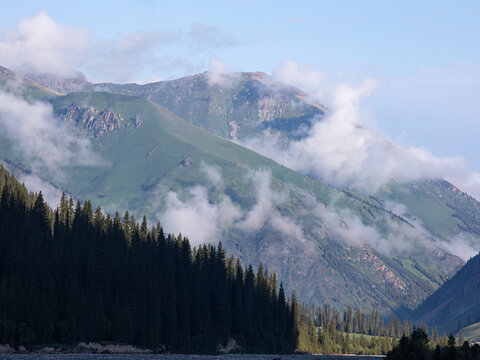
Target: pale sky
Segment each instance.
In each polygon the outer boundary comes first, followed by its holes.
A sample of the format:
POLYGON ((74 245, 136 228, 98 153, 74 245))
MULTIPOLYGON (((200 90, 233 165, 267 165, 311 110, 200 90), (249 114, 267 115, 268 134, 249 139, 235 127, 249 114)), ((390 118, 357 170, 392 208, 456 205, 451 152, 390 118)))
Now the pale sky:
MULTIPOLYGON (((313 72, 325 74, 329 81, 354 82, 367 78, 376 80, 378 86, 360 105, 375 125, 398 142, 427 149, 437 156, 461 156, 473 170, 480 171, 479 145, 480 119, 478 112, 480 85, 480 1, 314 1, 272 1, 250 0, 200 1, 37 1, 26 1, 2 1, 0 51, 4 51, 2 65, 14 67, 5 53, 19 50, 13 44, 29 33, 29 25, 40 13, 58 27, 59 37, 47 31, 39 41, 50 46, 55 55, 70 52, 63 63, 82 71, 92 81, 141 82, 173 78, 208 70, 213 59, 232 71, 263 71, 273 75, 286 61, 292 61, 313 72)), ((38 45, 28 43, 31 49, 38 45)), ((46 55, 46 64, 52 63, 46 55)))

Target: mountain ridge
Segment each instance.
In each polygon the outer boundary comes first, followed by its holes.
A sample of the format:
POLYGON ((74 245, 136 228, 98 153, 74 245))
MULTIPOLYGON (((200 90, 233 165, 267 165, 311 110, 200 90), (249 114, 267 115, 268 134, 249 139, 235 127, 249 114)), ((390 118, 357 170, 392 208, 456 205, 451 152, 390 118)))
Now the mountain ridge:
POLYGON ((289 137, 293 130, 299 133, 295 137, 301 136, 302 127, 309 128, 312 116, 323 116, 326 110, 325 106, 316 104, 306 93, 295 87, 281 83, 265 73, 261 72, 249 72, 220 74, 209 72, 205 72, 175 79, 143 84, 90 83, 86 79, 75 87, 69 86, 76 79, 67 79, 63 87, 56 82, 44 77, 37 77, 36 81, 45 86, 51 86, 63 94, 82 91, 105 91, 125 95, 138 96, 152 101, 164 107, 185 120, 210 132, 228 139, 236 140, 250 137, 258 132, 269 131, 277 132, 283 136, 289 137), (211 80, 216 76, 219 80, 211 80), (206 123, 205 118, 209 119, 206 123))

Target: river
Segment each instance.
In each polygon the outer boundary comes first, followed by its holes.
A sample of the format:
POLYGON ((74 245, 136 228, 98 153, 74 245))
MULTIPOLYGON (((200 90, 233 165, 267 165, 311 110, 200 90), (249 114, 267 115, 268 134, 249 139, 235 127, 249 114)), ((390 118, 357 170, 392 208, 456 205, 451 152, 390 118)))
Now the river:
POLYGON ((74 354, 0 354, 0 360, 90 360, 345 360, 349 359, 362 360, 376 360, 384 358, 380 356, 366 356, 344 355, 264 355, 248 354, 220 355, 216 356, 212 355, 190 355, 170 354, 166 355, 162 354, 99 354, 78 353, 74 354))

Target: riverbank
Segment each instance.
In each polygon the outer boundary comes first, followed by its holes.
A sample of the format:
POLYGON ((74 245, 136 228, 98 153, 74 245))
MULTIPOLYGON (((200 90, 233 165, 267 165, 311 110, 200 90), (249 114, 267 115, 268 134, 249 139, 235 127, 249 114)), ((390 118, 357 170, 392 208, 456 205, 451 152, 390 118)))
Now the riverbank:
POLYGON ((9 345, 0 345, 0 360, 9 360, 18 359, 31 360, 35 359, 48 360, 72 360, 95 359, 148 360, 321 360, 347 360, 349 359, 376 360, 385 356, 371 355, 335 355, 313 354, 231 354, 212 355, 180 354, 168 354, 164 353, 164 349, 160 349, 156 352, 149 349, 141 348, 130 345, 114 344, 84 343, 80 343, 74 347, 58 346, 59 347, 48 346, 40 348, 32 348, 28 349, 22 346, 16 348, 9 345))

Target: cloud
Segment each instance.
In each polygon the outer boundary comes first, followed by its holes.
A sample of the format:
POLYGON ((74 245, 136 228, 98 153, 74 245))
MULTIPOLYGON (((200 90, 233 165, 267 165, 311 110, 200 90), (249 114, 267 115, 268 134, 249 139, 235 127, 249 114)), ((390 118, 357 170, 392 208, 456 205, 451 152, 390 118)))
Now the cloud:
POLYGON ((150 70, 154 69, 159 61, 158 49, 169 45, 180 40, 180 35, 175 33, 162 30, 157 30, 152 32, 117 33, 113 39, 99 39, 92 42, 92 46, 76 65, 86 69, 100 79, 110 81, 113 79, 120 82, 129 81, 137 74, 143 72, 144 67, 150 70))
POLYGON ((468 234, 461 233, 457 234, 450 242, 445 241, 439 242, 439 246, 449 253, 457 256, 465 261, 474 256, 480 251, 480 246, 478 238, 468 234))
POLYGON ((43 180, 39 177, 35 175, 31 174, 21 174, 18 178, 19 181, 25 184, 29 191, 42 192, 44 199, 53 209, 58 205, 62 195, 62 190, 54 186, 50 183, 43 180))
POLYGON ((215 187, 219 186, 223 181, 220 167, 215 165, 210 165, 206 163, 206 162, 202 160, 200 164, 200 170, 206 175, 208 179, 212 184, 215 187))
POLYGON ((225 64, 215 57, 211 57, 210 59, 208 75, 208 82, 209 86, 213 86, 217 85, 223 88, 230 88, 236 85, 240 80, 240 73, 236 73, 228 72, 225 64))
POLYGON ((282 143, 278 143, 274 137, 260 137, 244 140, 242 144, 273 159, 286 166, 339 187, 349 187, 372 193, 391 181, 407 183, 426 178, 444 178, 455 182, 480 199, 480 176, 468 170, 464 161, 456 157, 437 157, 422 148, 401 146, 390 139, 377 128, 370 117, 361 110, 360 101, 370 95, 377 85, 375 80, 367 79, 352 85, 345 84, 335 85, 320 72, 299 65, 293 62, 288 62, 276 72, 276 76, 283 81, 296 79, 295 85, 309 89, 317 101, 324 96, 330 100, 329 111, 325 117, 312 120, 312 125, 305 137, 297 141, 290 141, 286 146, 282 143))
POLYGON ((192 49, 196 51, 206 51, 210 49, 215 49, 237 45, 238 43, 236 40, 220 31, 217 27, 213 26, 209 26, 204 24, 198 23, 194 23, 188 31, 187 36, 190 40, 192 44, 192 49))
POLYGON ((280 82, 297 86, 308 93, 315 100, 324 102, 328 101, 327 96, 330 81, 326 73, 317 70, 313 67, 308 65, 301 65, 297 62, 288 60, 275 70, 273 76, 274 79, 280 82))
POLYGON ((75 136, 65 126, 54 119, 52 105, 41 102, 30 103, 9 93, 0 92, 0 124, 1 132, 12 142, 14 149, 26 158, 34 174, 47 175, 54 177, 61 181, 65 178, 64 167, 71 166, 97 166, 103 164, 101 158, 91 149, 91 145, 88 139, 75 136))
POLYGON ((0 64, 13 69, 25 72, 32 72, 54 74, 67 77, 73 75, 72 71, 75 65, 75 57, 83 53, 89 46, 89 41, 87 32, 69 25, 59 24, 53 21, 44 11, 33 17, 24 17, 20 19, 17 28, 13 30, 4 28, 0 35, 0 64))
POLYGON ((390 236, 407 233, 411 237, 423 243, 427 243, 429 247, 439 248, 448 253, 457 256, 465 261, 480 251, 480 242, 478 237, 468 233, 459 233, 447 240, 440 238, 432 238, 429 234, 424 225, 419 219, 408 215, 408 209, 402 204, 391 202, 385 202, 384 207, 395 214, 402 217, 407 218, 411 226, 407 230, 403 229, 393 228, 390 236), (413 231, 413 227, 417 233, 416 235, 413 231))
MULTIPOLYGON (((408 223, 395 220, 387 216, 382 220, 383 236, 379 231, 378 227, 371 225, 365 224, 359 216, 346 209, 332 210, 321 204, 317 204, 311 211, 321 220, 325 232, 347 246, 360 247, 364 244, 381 253, 391 255, 406 252, 410 253, 416 249, 433 252, 440 250, 465 260, 474 255, 480 250, 479 238, 468 234, 460 233, 447 241, 431 234, 419 219, 409 217, 408 223)), ((399 216, 404 215, 405 207, 401 204, 387 203, 392 212, 398 211, 399 216)))
POLYGON ((15 28, 3 28, 0 34, 0 64, 17 71, 46 75, 63 78, 68 78, 76 75, 74 70, 85 71, 90 79, 97 81, 119 82, 134 81, 142 81, 167 77, 162 72, 175 70, 192 71, 200 63, 204 65, 201 55, 223 47, 234 46, 238 43, 216 27, 198 23, 193 24, 190 28, 171 31, 160 29, 148 32, 117 33, 113 38, 96 38, 89 32, 84 29, 56 22, 46 12, 41 12, 31 17, 22 17, 15 28))
MULTIPOLYGON (((325 231, 336 239, 348 246, 360 246, 365 244, 382 253, 390 253, 395 243, 388 239, 381 236, 373 226, 365 225, 358 216, 356 216, 346 209, 339 212, 331 210, 322 204, 317 204, 313 210, 314 214, 321 220, 325 231)), ((398 242, 398 245, 406 246, 405 243, 398 242)))
POLYGON ((281 215, 277 207, 287 200, 288 194, 272 190, 272 178, 270 170, 259 170, 257 171, 250 171, 246 176, 245 180, 253 185, 255 193, 255 203, 250 210, 245 213, 241 221, 236 222, 235 226, 245 232, 250 233, 257 232, 263 227, 268 224, 278 231, 302 241, 304 237, 302 229, 289 218, 281 215))
POLYGON ((243 220, 236 225, 236 226, 246 232, 254 232, 259 230, 269 218, 273 207, 273 194, 270 188, 271 178, 271 173, 267 171, 261 171, 257 172, 252 172, 247 175, 247 181, 252 182, 254 186, 255 192, 256 203, 245 215, 243 220))
MULTIPOLYGON (((221 192, 216 202, 210 201, 206 187, 198 185, 187 190, 186 199, 182 199, 178 193, 169 190, 156 206, 162 205, 162 209, 157 212, 157 219, 160 220, 167 232, 180 233, 188 237, 194 245, 222 240, 223 235, 230 230, 235 230, 250 234, 256 233, 266 226, 270 226, 279 232, 302 242, 304 237, 301 227, 292 220, 281 215, 276 207, 286 200, 287 195, 271 190, 271 175, 269 171, 261 170, 258 171, 249 171, 244 180, 253 186, 255 202, 250 209, 242 209, 240 205, 234 203, 229 196, 221 192)), ((215 186, 220 186, 223 182, 219 168, 207 164, 202 162, 201 169, 211 183, 215 186)))
POLYGON ((198 245, 204 243, 213 243, 221 240, 222 235, 233 223, 237 219, 241 216, 241 211, 238 206, 234 205, 228 196, 222 196, 221 200, 217 203, 209 202, 207 188, 200 186, 195 186, 188 191, 189 199, 182 201, 177 193, 169 191, 163 200, 166 210, 157 214, 163 226, 168 232, 177 233, 181 233, 189 238, 193 245, 198 245))

